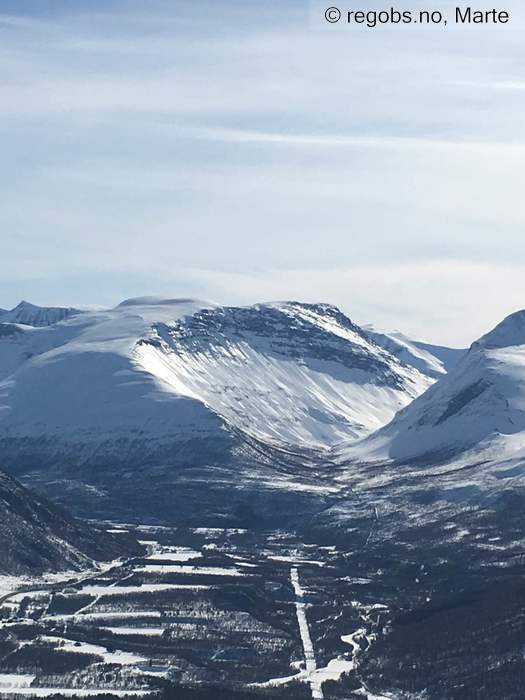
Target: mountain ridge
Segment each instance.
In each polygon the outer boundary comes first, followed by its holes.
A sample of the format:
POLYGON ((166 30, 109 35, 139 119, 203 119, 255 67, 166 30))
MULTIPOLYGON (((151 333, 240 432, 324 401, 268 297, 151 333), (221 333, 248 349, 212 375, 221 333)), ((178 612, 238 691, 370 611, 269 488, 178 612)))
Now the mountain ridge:
POLYGON ((362 327, 367 335, 382 347, 390 352, 406 364, 414 367, 431 378, 438 379, 444 375, 456 365, 467 350, 447 347, 413 339, 400 331, 386 331, 377 329, 374 325, 368 324, 362 327))
POLYGON ((22 300, 17 306, 10 310, 0 310, 0 322, 12 323, 37 327, 44 327, 52 325, 84 312, 82 310, 72 307, 46 307, 38 306, 24 300, 22 300))
POLYGON ((75 519, 65 511, 27 489, 3 471, 0 471, 0 521, 2 525, 2 537, 0 543, 0 574, 19 575, 42 573, 48 571, 54 572, 72 569, 79 570, 92 566, 94 561, 106 561, 125 555, 136 555, 142 552, 143 548, 129 536, 120 537, 95 528, 75 519))
POLYGON ((439 380, 425 393, 396 415, 390 423, 348 450, 348 455, 359 459, 404 461, 419 460, 435 461, 450 459, 472 450, 479 460, 484 452, 493 458, 497 452, 499 459, 519 453, 525 449, 525 311, 519 311, 510 315, 490 331, 474 342, 450 373, 439 380))
POLYGON ((4 323, 0 355, 0 376, 4 411, 0 420, 0 438, 13 438, 22 423, 25 437, 48 437, 46 424, 60 426, 63 433, 76 424, 87 441, 101 430, 137 429, 138 434, 180 433, 192 413, 206 431, 222 432, 225 419, 242 429, 254 430, 254 415, 260 415, 258 432, 270 439, 299 440, 315 446, 337 442, 350 432, 356 437, 386 422, 398 409, 430 385, 429 379, 397 360, 373 342, 335 307, 292 302, 239 307, 221 307, 192 300, 129 299, 112 310, 81 313, 52 326, 30 329, 4 323), (179 409, 168 419, 166 401, 179 409), (273 422, 276 427, 269 433, 260 427, 273 422), (298 426, 303 420, 308 426, 303 432, 298 426), (366 408, 369 416, 359 422, 366 408))

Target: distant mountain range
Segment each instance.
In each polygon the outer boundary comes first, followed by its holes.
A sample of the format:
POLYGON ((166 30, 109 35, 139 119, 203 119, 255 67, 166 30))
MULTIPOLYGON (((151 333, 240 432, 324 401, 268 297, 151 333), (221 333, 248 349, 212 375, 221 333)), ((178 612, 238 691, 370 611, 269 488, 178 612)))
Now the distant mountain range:
POLYGON ((83 312, 79 310, 71 307, 42 307, 34 305, 26 301, 21 301, 16 307, 9 311, 0 309, 0 322, 21 324, 36 327, 43 327, 51 325, 83 312))

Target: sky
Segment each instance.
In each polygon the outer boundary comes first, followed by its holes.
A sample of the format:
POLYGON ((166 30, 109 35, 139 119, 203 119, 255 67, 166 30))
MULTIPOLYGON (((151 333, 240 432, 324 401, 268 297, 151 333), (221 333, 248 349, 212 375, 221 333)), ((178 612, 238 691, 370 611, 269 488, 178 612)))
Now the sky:
MULTIPOLYGON (((231 305, 281 299, 332 302, 355 320, 456 347, 467 345, 510 313, 525 306, 525 101, 524 2, 507 0, 511 23, 492 27, 351 27, 323 22, 325 3, 296 0, 15 0, 0 0, 0 248, 1 254, 0 307, 10 308, 23 298, 38 304, 114 305, 125 298, 147 294, 201 298, 231 305)), ((361 2, 365 9, 396 6, 396 2, 361 2)), ((454 3, 431 4, 449 14, 454 3)), ((342 10, 355 6, 337 1, 342 10)))

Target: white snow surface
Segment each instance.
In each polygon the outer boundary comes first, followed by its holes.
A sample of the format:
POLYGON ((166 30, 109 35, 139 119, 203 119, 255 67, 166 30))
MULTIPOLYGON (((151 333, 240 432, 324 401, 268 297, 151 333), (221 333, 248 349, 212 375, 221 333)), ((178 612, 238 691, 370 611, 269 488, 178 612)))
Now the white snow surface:
POLYGON ((119 627, 100 627, 100 629, 104 629, 111 632, 116 635, 123 635, 156 636, 162 636, 166 628, 160 627, 125 627, 121 626, 119 627))
POLYGON ((88 643, 75 641, 61 637, 50 635, 41 635, 40 639, 45 642, 60 643, 59 649, 71 653, 80 653, 91 654, 99 656, 103 659, 105 663, 111 664, 112 663, 122 665, 133 665, 147 661, 145 657, 132 653, 119 650, 110 653, 105 647, 88 643))
POLYGON ((399 461, 432 456, 444 460, 461 458, 465 463, 478 461, 507 462, 507 467, 516 475, 525 475, 525 469, 519 466, 525 455, 525 311, 520 311, 508 317, 493 330, 474 343, 456 367, 396 416, 392 422, 372 435, 340 451, 342 458, 376 461, 389 460, 399 461))
MULTIPOLYGON (((103 445, 106 455, 122 453, 122 436, 131 447, 140 440, 152 445, 226 434, 230 428, 240 429, 262 439, 324 447, 368 434, 388 422, 396 412, 425 390, 433 380, 401 362, 373 342, 334 307, 287 302, 246 307, 220 307, 197 300, 142 297, 128 300, 113 309, 84 311, 54 323, 51 311, 34 314, 50 324, 40 327, 0 323, 0 436, 12 450, 29 450, 32 439, 42 455, 47 448, 56 456, 84 462, 103 445)), ((18 453, 8 454, 15 461, 18 453)))
POLYGON ((201 558, 203 555, 199 552, 186 547, 163 547, 156 550, 147 557, 146 558, 151 560, 164 562, 168 563, 183 562, 201 558))
POLYGON ((380 329, 370 324, 362 326, 366 334, 376 343, 395 356, 402 362, 417 369, 427 376, 437 379, 449 372, 459 361, 466 352, 466 349, 458 349, 432 344, 425 341, 413 339, 398 330, 388 331, 380 329))
POLYGON ((218 308, 213 317, 195 327, 155 327, 150 342, 138 345, 135 355, 138 364, 170 386, 179 394, 202 401, 231 424, 261 439, 322 447, 335 444, 345 439, 359 437, 385 424, 397 411, 430 386, 432 380, 411 367, 406 366, 367 338, 361 331, 332 307, 284 302, 244 308, 218 308), (355 353, 355 359, 345 362, 345 353, 355 353), (390 382, 382 378, 381 373, 389 373, 390 382))
POLYGON ((154 593, 165 591, 174 590, 208 590, 210 586, 198 584, 156 584, 152 583, 133 586, 119 586, 87 585, 82 587, 81 593, 87 595, 99 597, 154 593))
POLYGON ((46 697, 57 695, 74 698, 85 697, 95 697, 105 693, 119 697, 143 697, 151 695, 155 692, 151 690, 118 690, 110 688, 95 688, 91 689, 69 688, 51 687, 47 688, 39 687, 29 687, 11 687, 7 689, 0 689, 0 694, 7 694, 15 696, 46 697))
POLYGON ((26 688, 30 687, 31 683, 35 680, 36 676, 32 675, 24 674, 0 674, 0 692, 13 688, 26 688))
POLYGON ((189 575, 224 576, 245 576, 246 574, 235 568, 215 567, 171 564, 168 563, 160 565, 149 564, 136 566, 134 570, 139 573, 170 574, 176 573, 189 575))
POLYGON ((31 579, 24 577, 9 576, 5 575, 0 575, 0 597, 8 594, 20 587, 29 583, 31 579))

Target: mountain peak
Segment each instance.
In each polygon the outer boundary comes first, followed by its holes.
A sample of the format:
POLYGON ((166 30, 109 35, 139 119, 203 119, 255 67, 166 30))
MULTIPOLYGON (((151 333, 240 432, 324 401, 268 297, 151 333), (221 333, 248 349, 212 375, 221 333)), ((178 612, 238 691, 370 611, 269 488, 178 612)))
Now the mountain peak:
POLYGON ((489 349, 494 349, 525 345, 525 310, 520 310, 509 315, 492 330, 483 336, 473 344, 472 348, 481 347, 489 349))
POLYGON ((0 312, 0 321, 25 325, 36 327, 43 327, 52 325, 82 312, 81 310, 71 307, 51 307, 39 306, 22 299, 16 307, 9 311, 0 312))
POLYGON ((432 383, 429 378, 401 362, 374 343, 338 309, 330 305, 293 302, 226 307, 155 297, 138 297, 105 312, 84 312, 81 323, 70 322, 49 333, 27 333, 19 339, 7 335, 3 344, 5 361, 0 362, 0 375, 12 380, 0 399, 0 446, 5 453, 10 445, 12 462, 20 469, 33 461, 32 452, 38 444, 39 462, 55 459, 59 449, 68 463, 76 452, 77 464, 98 464, 99 444, 105 444, 103 464, 119 459, 127 464, 171 460, 182 444, 196 441, 217 445, 217 453, 227 444, 239 444, 240 434, 275 443, 297 444, 306 449, 325 448, 350 437, 357 438, 387 423, 398 409, 406 405, 432 383), (41 436, 49 436, 46 458, 41 436))
POLYGON ((515 439, 508 436, 525 434, 525 311, 519 311, 507 317, 491 331, 477 340, 455 366, 429 389, 396 415, 392 421, 356 446, 355 454, 361 458, 388 459, 399 461, 423 458, 429 463, 454 457, 474 448, 479 453, 483 450, 496 451, 500 454, 514 454, 514 449, 520 449, 522 437, 515 439))
POLYGON ((22 300, 12 309, 12 313, 18 310, 29 309, 33 309, 38 308, 37 306, 26 300, 22 300))

